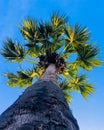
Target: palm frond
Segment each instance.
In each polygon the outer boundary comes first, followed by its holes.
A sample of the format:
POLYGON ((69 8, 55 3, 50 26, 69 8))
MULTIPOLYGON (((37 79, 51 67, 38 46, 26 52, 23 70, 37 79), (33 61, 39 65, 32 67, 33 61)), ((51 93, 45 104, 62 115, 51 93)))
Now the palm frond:
POLYGON ((86 76, 84 75, 80 75, 82 76, 77 76, 69 79, 70 86, 71 86, 73 91, 80 91, 80 92, 85 99, 93 92, 94 92, 94 89, 91 84, 87 83, 86 78, 86 76))
POLYGON ((42 46, 37 45, 39 44, 32 44, 30 43, 29 45, 29 43, 25 45, 27 48, 27 53, 32 57, 37 57, 43 54, 44 54, 42 47, 42 46))
POLYGON ((92 86, 91 84, 87 84, 83 86, 80 86, 80 90, 81 94, 83 97, 83 98, 87 99, 88 96, 92 94, 95 90, 92 86))
POLYGON ((64 78, 75 77, 73 76, 77 75, 79 69, 78 68, 76 62, 72 63, 69 63, 69 66, 66 68, 65 69, 62 74, 62 75, 64 78))
POLYGON ((30 18, 29 19, 25 19, 23 22, 22 26, 19 28, 21 33, 22 33, 22 35, 25 39, 31 43, 38 42, 39 40, 39 35, 38 37, 39 34, 37 29, 38 25, 37 21, 30 18))
POLYGON ((76 53, 75 49, 71 43, 65 42, 65 44, 63 48, 61 50, 60 56, 61 55, 66 59, 68 59, 71 53, 76 53))
MULTIPOLYGON (((38 30, 39 31, 39 35, 41 39, 43 39, 43 42, 44 40, 48 40, 50 36, 52 35, 53 32, 53 28, 51 24, 47 22, 44 23, 44 22, 41 22, 39 23, 38 30)), ((42 41, 42 40, 41 41, 42 41)))
POLYGON ((39 77, 40 79, 44 71, 44 69, 40 68, 39 67, 39 66, 34 67, 34 65, 32 69, 29 69, 25 72, 32 78, 34 78, 35 77, 39 79, 39 77))
POLYGON ((26 73, 18 71, 17 74, 17 75, 12 74, 14 73, 6 73, 5 75, 8 79, 7 84, 12 87, 20 86, 18 87, 22 88, 26 86, 30 86, 32 83, 33 78, 30 78, 26 73))
POLYGON ((79 57, 86 60, 86 59, 89 60, 96 57, 98 53, 98 48, 97 47, 93 47, 90 43, 89 45, 83 45, 85 46, 81 45, 76 48, 76 49, 78 53, 79 57))
POLYGON ((54 12, 51 17, 51 19, 52 25, 57 27, 65 25, 68 19, 68 18, 65 14, 61 15, 57 12, 54 12))
POLYGON ((87 27, 81 27, 81 25, 76 24, 74 28, 74 42, 83 43, 85 43, 89 41, 90 35, 89 37, 89 32, 87 27))
POLYGON ((70 91, 71 93, 71 86, 70 88, 69 84, 67 80, 63 80, 65 81, 59 82, 60 89, 61 88, 63 90, 70 91))
POLYGON ((85 77, 86 79, 85 75, 80 75, 82 76, 75 76, 70 78, 69 80, 70 86, 71 86, 73 90, 79 90, 79 86, 85 83, 85 77))
POLYGON ((44 70, 43 70, 38 67, 34 67, 31 69, 29 69, 25 71, 21 70, 16 72, 18 73, 17 74, 9 73, 5 73, 4 76, 6 76, 8 79, 7 83, 8 85, 13 87, 18 86, 21 88, 32 85, 32 82, 34 78, 38 78, 38 80, 41 76, 44 70))
POLYGON ((74 40, 74 33, 73 28, 69 25, 67 27, 66 25, 64 29, 65 33, 66 37, 67 36, 65 40, 69 43, 72 43, 74 40))
POLYGON ((67 103, 70 104, 72 100, 72 97, 70 93, 65 91, 63 91, 65 98, 67 103))
POLYGON ((26 55, 26 49, 25 51, 24 46, 18 45, 20 44, 16 42, 16 43, 11 40, 12 39, 8 39, 4 42, 4 46, 1 53, 8 61, 18 62, 22 62, 26 55))
POLYGON ((93 47, 93 46, 89 44, 90 45, 83 45, 85 46, 81 45, 76 48, 76 50, 78 54, 77 62, 79 65, 81 67, 87 70, 89 70, 93 68, 94 66, 98 66, 101 65, 101 61, 99 60, 97 60, 95 59, 98 54, 98 48, 97 47, 93 47))
POLYGON ((53 36, 53 38, 57 38, 63 35, 64 33, 64 27, 66 23, 68 18, 67 17, 66 15, 61 15, 57 12, 54 12, 51 17, 51 21, 53 28, 53 33, 54 31, 53 36))
POLYGON ((88 42, 89 38, 89 33, 87 27, 81 27, 80 25, 76 24, 74 27, 74 28, 69 25, 65 27, 65 33, 67 37, 66 40, 68 43, 72 43, 75 47, 78 43, 79 44, 83 43, 81 44, 88 42))
POLYGON ((67 103, 70 103, 72 98, 71 93, 71 87, 70 87, 68 82, 66 80, 61 82, 60 81, 59 85, 64 94, 65 98, 67 103))

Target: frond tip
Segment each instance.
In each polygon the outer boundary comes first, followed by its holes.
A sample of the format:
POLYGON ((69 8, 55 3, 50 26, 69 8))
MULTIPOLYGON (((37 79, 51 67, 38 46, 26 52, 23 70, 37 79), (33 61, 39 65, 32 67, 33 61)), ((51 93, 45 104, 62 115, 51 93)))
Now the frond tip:
POLYGON ((34 78, 40 78, 40 77, 43 72, 43 71, 38 68, 38 67, 34 67, 31 69, 29 69, 25 71, 20 70, 22 71, 17 71, 17 73, 16 74, 10 73, 5 73, 4 76, 8 78, 7 84, 10 86, 14 87, 19 86, 20 88, 24 88, 24 87, 32 85, 32 82, 34 78))
POLYGON ((69 43, 80 44, 86 43, 89 39, 90 39, 89 34, 87 27, 83 27, 78 24, 77 23, 74 27, 73 29, 70 25, 69 25, 65 27, 65 33, 67 37, 66 39, 69 43))
POLYGON ((25 59, 26 52, 24 48, 24 46, 20 46, 19 43, 14 43, 11 39, 7 39, 4 43, 4 46, 1 53, 8 61, 19 62, 23 61, 24 57, 25 59))
POLYGON ((95 90, 92 86, 91 84, 87 83, 86 76, 84 75, 80 75, 82 76, 76 76, 72 78, 69 79, 70 86, 72 87, 72 91, 79 91, 84 98, 86 99, 89 95, 95 91, 95 90))
POLYGON ((33 41, 38 40, 38 36, 37 25, 37 21, 34 20, 29 18, 29 19, 24 20, 22 26, 19 28, 21 33, 22 33, 22 35, 26 40, 30 42, 35 42, 33 41))
POLYGON ((76 50, 78 54, 77 62, 79 66, 86 70, 90 70, 94 67, 96 66, 100 66, 101 65, 101 61, 100 60, 96 60, 96 56, 98 55, 98 51, 99 52, 97 47, 93 47, 92 45, 83 45, 85 46, 81 45, 77 47, 76 46, 76 50))
POLYGON ((71 103, 72 96, 71 95, 71 88, 69 83, 65 80, 66 81, 61 82, 59 85, 64 94, 65 98, 67 103, 71 103))
POLYGON ((17 86, 21 86, 19 87, 22 88, 25 86, 30 86, 32 83, 33 78, 28 75, 27 73, 20 71, 18 71, 17 74, 9 73, 7 73, 3 76, 6 76, 8 79, 7 83, 8 85, 13 87, 17 86))
POLYGON ((66 21, 67 23, 68 18, 65 14, 61 15, 57 12, 54 12, 51 17, 51 21, 54 27, 55 25, 57 27, 65 25, 66 21))
POLYGON ((81 94, 83 97, 83 98, 87 99, 88 96, 92 94, 90 93, 93 93, 95 90, 92 86, 91 84, 85 84, 87 85, 82 86, 84 85, 80 86, 80 90, 81 94))

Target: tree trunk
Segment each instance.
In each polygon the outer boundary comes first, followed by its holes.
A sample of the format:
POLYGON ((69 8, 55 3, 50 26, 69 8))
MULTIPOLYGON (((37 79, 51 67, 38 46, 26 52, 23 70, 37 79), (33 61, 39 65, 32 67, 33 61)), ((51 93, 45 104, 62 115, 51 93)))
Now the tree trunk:
POLYGON ((76 120, 73 116, 71 110, 70 110, 68 105, 66 102, 63 94, 59 87, 51 81, 45 81, 41 79, 41 80, 38 81, 30 87, 28 87, 22 95, 17 99, 15 103, 6 110, 0 117, 0 130, 79 130, 79 128, 76 120))
POLYGON ((57 73, 57 69, 55 65, 54 64, 50 64, 43 75, 41 79, 43 79, 47 81, 51 81, 50 80, 54 82, 54 83, 58 85, 58 80, 57 73))

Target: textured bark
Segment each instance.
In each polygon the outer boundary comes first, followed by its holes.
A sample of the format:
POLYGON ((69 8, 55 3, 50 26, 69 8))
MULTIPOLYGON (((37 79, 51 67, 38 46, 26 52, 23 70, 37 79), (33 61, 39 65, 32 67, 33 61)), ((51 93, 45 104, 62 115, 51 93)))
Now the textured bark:
POLYGON ((43 74, 41 79, 43 79, 47 81, 51 80, 52 81, 56 84, 58 84, 57 70, 56 66, 54 64, 50 64, 46 70, 44 74, 43 74))
POLYGON ((63 94, 59 87, 57 85, 50 81, 38 80, 40 81, 38 81, 30 87, 26 89, 24 93, 18 98, 16 102, 5 111, 0 117, 0 130, 79 130, 79 128, 76 119, 74 118, 70 109, 66 102, 63 94))

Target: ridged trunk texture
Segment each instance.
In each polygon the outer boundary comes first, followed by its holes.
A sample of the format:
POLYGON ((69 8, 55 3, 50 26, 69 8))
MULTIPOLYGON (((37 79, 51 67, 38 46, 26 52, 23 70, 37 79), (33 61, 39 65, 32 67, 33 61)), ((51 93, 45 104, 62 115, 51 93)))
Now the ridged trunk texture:
POLYGON ((67 103, 66 102, 63 94, 59 87, 51 81, 48 81, 40 80, 38 81, 30 87, 26 89, 24 93, 17 99, 15 103, 8 108, 0 117, 0 130, 79 130, 79 128, 76 120, 73 116, 71 111, 67 103))
POLYGON ((51 80, 53 82, 58 85, 58 80, 57 73, 57 69, 55 65, 54 64, 50 64, 47 68, 44 74, 43 74, 41 79, 43 79, 47 81, 51 80))

